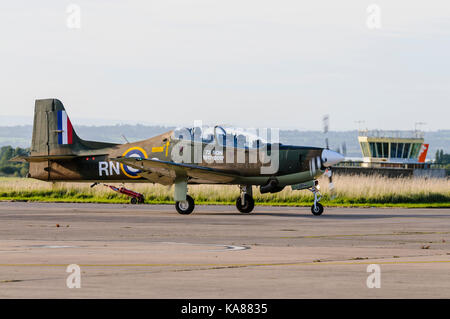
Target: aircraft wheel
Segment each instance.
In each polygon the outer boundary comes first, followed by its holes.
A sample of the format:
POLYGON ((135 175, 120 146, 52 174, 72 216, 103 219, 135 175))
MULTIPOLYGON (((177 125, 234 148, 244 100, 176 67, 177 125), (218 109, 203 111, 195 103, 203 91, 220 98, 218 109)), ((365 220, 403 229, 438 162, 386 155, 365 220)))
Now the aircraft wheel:
POLYGON ((139 197, 138 202, 139 204, 143 204, 145 200, 145 198, 143 197, 139 197))
POLYGON ((324 209, 324 208, 320 203, 316 203, 316 206, 312 205, 311 208, 311 212, 312 210, 313 215, 318 216, 319 216, 323 213, 324 209))
POLYGON ((130 199, 130 203, 133 204, 137 204, 138 202, 137 198, 133 197, 130 199))
POLYGON ((187 215, 191 213, 194 209, 195 206, 194 201, 192 197, 188 195, 186 195, 186 200, 184 201, 177 201, 175 205, 176 209, 179 214, 187 215))
POLYGON ((254 201, 253 197, 247 194, 245 194, 244 197, 244 205, 242 205, 241 197, 238 197, 236 201, 236 206, 238 210, 242 213, 250 213, 254 208, 254 201))

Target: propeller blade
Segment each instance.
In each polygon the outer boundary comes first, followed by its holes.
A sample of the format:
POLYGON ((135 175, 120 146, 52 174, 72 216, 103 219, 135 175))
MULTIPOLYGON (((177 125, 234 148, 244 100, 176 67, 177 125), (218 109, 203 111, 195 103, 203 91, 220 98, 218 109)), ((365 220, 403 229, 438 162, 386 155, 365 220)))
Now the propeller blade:
POLYGON ((347 150, 345 140, 342 144, 342 154, 345 156, 347 156, 347 150))
POLYGON ((329 184, 328 187, 330 191, 330 198, 332 201, 335 197, 336 198, 335 188, 334 184, 332 180, 332 172, 331 168, 328 168, 326 172, 326 174, 328 177, 329 184))
POLYGON ((329 147, 328 134, 327 136, 329 125, 329 115, 327 114, 328 115, 324 115, 323 120, 323 132, 325 136, 325 139, 326 149, 329 149, 329 147))

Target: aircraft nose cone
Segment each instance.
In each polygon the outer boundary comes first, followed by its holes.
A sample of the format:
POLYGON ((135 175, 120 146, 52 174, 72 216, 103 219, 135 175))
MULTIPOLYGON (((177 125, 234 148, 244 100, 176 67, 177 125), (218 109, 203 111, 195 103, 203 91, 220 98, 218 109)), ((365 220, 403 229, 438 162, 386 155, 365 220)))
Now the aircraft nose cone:
POLYGON ((336 164, 344 160, 345 157, 341 154, 332 150, 324 149, 321 156, 322 158, 322 162, 323 166, 327 167, 331 167, 331 166, 336 164))

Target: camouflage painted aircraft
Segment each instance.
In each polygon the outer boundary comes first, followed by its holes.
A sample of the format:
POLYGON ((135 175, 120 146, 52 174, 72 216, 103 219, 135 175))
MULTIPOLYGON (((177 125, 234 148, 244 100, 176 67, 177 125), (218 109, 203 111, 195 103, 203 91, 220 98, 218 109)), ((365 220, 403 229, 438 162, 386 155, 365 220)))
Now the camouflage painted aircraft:
POLYGON ((56 99, 36 100, 31 150, 30 155, 19 158, 30 163, 28 177, 46 181, 63 182, 122 183, 148 182, 174 186, 174 198, 176 209, 180 214, 190 214, 195 206, 193 198, 187 194, 189 184, 215 184, 238 185, 240 189, 240 195, 236 201, 236 208, 243 213, 250 213, 254 207, 254 200, 252 196, 252 186, 258 187, 261 193, 275 193, 290 185, 293 190, 308 189, 314 193, 314 203, 311 208, 313 215, 322 215, 323 207, 319 202, 320 196, 317 178, 333 165, 343 160, 343 156, 331 150, 317 147, 291 146, 275 143, 267 143, 258 138, 252 140, 249 136, 218 126, 202 132, 199 128, 173 130, 151 138, 133 143, 117 144, 82 140, 76 133, 62 103, 56 99))

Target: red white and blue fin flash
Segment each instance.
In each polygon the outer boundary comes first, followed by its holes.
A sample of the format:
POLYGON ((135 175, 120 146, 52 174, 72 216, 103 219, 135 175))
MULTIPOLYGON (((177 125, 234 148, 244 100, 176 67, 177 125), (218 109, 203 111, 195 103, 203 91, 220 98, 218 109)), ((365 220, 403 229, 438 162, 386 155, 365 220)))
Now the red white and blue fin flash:
POLYGON ((73 142, 73 128, 69 118, 68 118, 67 114, 64 110, 60 110, 57 112, 58 122, 58 144, 72 144, 73 142))

